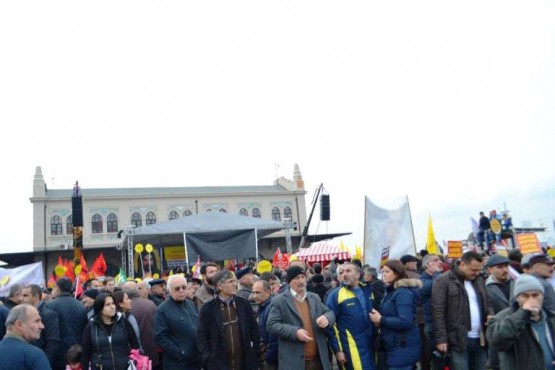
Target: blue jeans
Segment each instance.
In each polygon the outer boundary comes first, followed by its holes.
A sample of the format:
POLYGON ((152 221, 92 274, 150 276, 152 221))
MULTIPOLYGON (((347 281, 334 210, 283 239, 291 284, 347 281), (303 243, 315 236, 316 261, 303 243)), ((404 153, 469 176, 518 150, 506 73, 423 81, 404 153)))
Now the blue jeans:
POLYGON ((486 370, 486 352, 485 348, 480 346, 480 338, 467 338, 467 351, 457 351, 453 350, 449 351, 450 357, 450 370, 486 370))

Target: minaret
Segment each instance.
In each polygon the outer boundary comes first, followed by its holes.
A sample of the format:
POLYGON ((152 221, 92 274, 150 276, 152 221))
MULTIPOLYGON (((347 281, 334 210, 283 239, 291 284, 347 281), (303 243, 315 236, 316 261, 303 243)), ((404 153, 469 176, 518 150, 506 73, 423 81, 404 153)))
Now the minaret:
POLYGON ((298 164, 295 164, 294 169, 294 176, 293 176, 296 187, 299 190, 304 190, 304 180, 302 179, 302 175, 299 168, 298 164))
POLYGON ((34 198, 41 197, 45 197, 46 193, 46 184, 43 177, 42 170, 40 166, 37 166, 35 172, 33 184, 33 196, 34 198))

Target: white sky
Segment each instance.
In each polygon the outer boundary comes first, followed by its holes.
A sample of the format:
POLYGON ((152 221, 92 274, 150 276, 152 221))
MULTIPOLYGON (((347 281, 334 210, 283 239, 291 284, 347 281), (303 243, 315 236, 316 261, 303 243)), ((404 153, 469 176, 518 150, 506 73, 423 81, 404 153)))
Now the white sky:
POLYGON ((527 220, 547 226, 552 236, 555 203, 553 151, 555 132, 555 6, 554 2, 474 1, 399 1, 391 2, 273 1, 126 2, 128 1, 0 2, 0 157, 4 210, 0 214, 2 252, 32 250, 32 181, 36 166, 41 166, 49 188, 70 188, 77 178, 83 188, 233 185, 270 185, 276 177, 275 163, 279 163, 278 174, 292 179, 293 165, 298 162, 305 180, 307 212, 315 189, 321 182, 330 194, 332 221, 319 224, 316 213, 310 232, 353 232, 342 241, 348 245, 363 244, 364 195, 386 206, 391 198, 409 195, 418 248, 425 245, 428 213, 432 216, 437 241, 463 238, 471 231, 469 217, 494 209, 510 208, 516 226, 527 220))

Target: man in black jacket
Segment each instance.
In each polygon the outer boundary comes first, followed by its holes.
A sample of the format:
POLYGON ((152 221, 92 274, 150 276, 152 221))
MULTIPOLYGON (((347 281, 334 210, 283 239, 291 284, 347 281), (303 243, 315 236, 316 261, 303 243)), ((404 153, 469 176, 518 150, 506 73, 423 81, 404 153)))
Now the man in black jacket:
POLYGON ((258 357, 260 345, 260 335, 255 316, 249 301, 237 296, 237 280, 233 272, 226 270, 220 270, 215 275, 213 281, 218 291, 218 296, 210 301, 206 302, 200 309, 200 322, 197 334, 197 339, 205 370, 218 370, 222 369, 233 370, 258 370, 258 357))
POLYGON ((57 281, 52 294, 54 299, 45 306, 57 313, 59 321, 61 342, 55 357, 53 370, 65 370, 65 354, 70 347, 75 344, 81 344, 83 332, 87 322, 85 309, 81 303, 71 295, 72 287, 72 283, 70 279, 66 277, 62 277, 57 281))
POLYGON ((43 324, 44 328, 41 332, 39 340, 33 340, 31 343, 44 351, 52 367, 60 342, 60 330, 58 317, 57 313, 46 307, 44 303, 41 301, 42 295, 42 290, 37 284, 28 284, 22 291, 22 303, 27 303, 37 308, 43 324))
POLYGON ((154 319, 154 336, 156 342, 164 352, 163 361, 164 370, 195 370, 201 368, 200 356, 197 345, 197 341, 195 336, 198 324, 198 314, 195 306, 192 301, 187 299, 187 281, 182 275, 172 275, 168 280, 167 284, 170 297, 157 307, 154 319))

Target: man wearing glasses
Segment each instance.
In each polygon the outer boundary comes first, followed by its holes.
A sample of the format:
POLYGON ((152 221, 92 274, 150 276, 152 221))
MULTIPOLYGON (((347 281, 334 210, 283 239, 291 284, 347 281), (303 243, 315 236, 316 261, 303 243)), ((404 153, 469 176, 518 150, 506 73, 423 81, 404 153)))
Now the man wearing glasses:
POLYGON ((198 315, 195 306, 191 301, 187 299, 187 282, 184 276, 178 275, 172 275, 168 280, 167 284, 170 297, 160 304, 155 314, 154 323, 154 334, 157 345, 161 347, 164 354, 163 359, 164 369, 193 370, 197 370, 201 367, 200 362, 200 355, 197 346, 196 338, 195 334, 198 326, 198 315))

